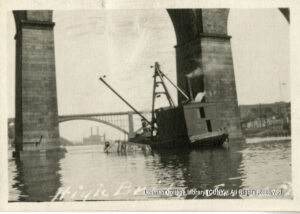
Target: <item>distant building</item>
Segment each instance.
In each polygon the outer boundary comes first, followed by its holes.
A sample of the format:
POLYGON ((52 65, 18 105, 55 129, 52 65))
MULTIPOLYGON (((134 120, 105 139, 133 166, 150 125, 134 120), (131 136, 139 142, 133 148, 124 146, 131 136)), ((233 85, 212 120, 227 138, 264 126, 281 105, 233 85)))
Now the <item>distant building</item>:
POLYGON ((83 140, 83 144, 89 145, 100 144, 104 144, 104 143, 106 139, 104 138, 106 138, 105 134, 101 135, 99 135, 99 127, 97 127, 97 132, 95 136, 93 133, 93 129, 91 126, 91 134, 90 136, 85 138, 84 136, 83 140))
POLYGON ((284 102, 274 102, 276 103, 264 104, 244 105, 240 105, 239 107, 241 119, 254 118, 261 118, 274 116, 277 118, 283 117, 284 115, 288 116, 289 115, 290 117, 290 103, 284 102))
POLYGON ((274 129, 285 129, 290 130, 291 114, 291 107, 290 103, 284 102, 277 102, 275 103, 266 104, 244 105, 240 105, 239 107, 241 120, 242 130, 250 129, 254 129, 266 127, 274 129))

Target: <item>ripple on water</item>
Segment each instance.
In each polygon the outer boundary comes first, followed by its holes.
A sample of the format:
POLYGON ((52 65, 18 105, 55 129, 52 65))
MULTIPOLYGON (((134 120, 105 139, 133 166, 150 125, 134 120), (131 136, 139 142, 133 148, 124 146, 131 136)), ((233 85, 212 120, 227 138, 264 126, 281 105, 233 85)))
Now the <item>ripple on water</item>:
MULTIPOLYGON (((189 150, 157 152, 150 152, 136 151, 122 154, 114 152, 107 154, 103 152, 103 146, 85 146, 67 147, 67 152, 61 157, 46 156, 26 159, 18 163, 10 158, 9 163, 9 200, 14 201, 49 201, 62 190, 68 190, 69 193, 64 195, 63 200, 67 201, 82 200, 140 200, 163 199, 173 199, 178 198, 157 194, 145 195, 144 190, 159 190, 174 189, 185 190, 196 189, 201 190, 219 188, 227 190, 245 188, 249 189, 282 188, 290 195, 284 197, 291 198, 291 148, 290 141, 257 141, 249 143, 242 147, 232 147, 228 150, 223 148, 212 148, 188 151, 189 150)), ((180 198, 192 198, 195 196, 180 196, 180 198)), ((206 198, 200 196, 196 198, 206 198)))

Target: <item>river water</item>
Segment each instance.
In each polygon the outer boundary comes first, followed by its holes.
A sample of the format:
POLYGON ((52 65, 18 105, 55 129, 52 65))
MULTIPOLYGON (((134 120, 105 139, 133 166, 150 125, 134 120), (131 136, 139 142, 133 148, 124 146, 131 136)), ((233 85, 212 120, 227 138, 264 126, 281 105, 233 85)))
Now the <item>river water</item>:
POLYGON ((9 201, 70 201, 123 200, 191 199, 234 198, 269 198, 292 199, 291 176, 291 140, 261 139, 252 139, 244 143, 236 143, 228 148, 223 147, 192 150, 174 150, 161 152, 153 151, 144 151, 136 148, 131 151, 120 153, 114 152, 104 153, 102 145, 82 146, 66 146, 67 152, 58 154, 46 153, 25 157, 20 160, 9 158, 8 162, 9 180, 9 201))

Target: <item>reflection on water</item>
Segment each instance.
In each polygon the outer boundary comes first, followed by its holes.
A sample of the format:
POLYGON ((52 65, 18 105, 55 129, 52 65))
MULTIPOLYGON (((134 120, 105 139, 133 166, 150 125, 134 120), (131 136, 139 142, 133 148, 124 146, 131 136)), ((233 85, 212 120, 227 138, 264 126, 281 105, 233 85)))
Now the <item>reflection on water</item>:
MULTIPOLYGON (((246 195, 232 194, 233 190, 247 189, 246 190, 280 189, 283 191, 275 198, 291 198, 291 149, 290 141, 259 142, 243 145, 245 146, 231 146, 229 150, 224 148, 211 148, 195 150, 166 151, 162 152, 136 151, 119 154, 115 152, 106 154, 101 146, 84 146, 66 147, 67 153, 59 155, 50 154, 32 155, 25 157, 20 161, 9 159, 9 201, 57 201, 62 200, 66 201, 87 200, 138 200, 161 199, 191 199, 214 198, 245 198, 246 195)), ((260 197, 255 194, 250 197, 260 197)))
POLYGON ((9 199, 13 201, 48 201, 52 199, 56 193, 57 189, 61 186, 60 177, 60 159, 64 157, 64 153, 59 152, 54 154, 48 152, 40 153, 32 152, 28 152, 27 156, 19 160, 9 160, 9 185, 10 190, 9 195, 9 199))

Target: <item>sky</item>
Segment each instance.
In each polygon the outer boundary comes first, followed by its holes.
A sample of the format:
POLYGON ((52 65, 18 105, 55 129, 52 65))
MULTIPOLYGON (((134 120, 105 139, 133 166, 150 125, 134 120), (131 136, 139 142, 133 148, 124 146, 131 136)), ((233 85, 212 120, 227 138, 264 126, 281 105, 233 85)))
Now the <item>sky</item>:
MULTIPOLYGON (((72 114, 110 112, 131 110, 101 83, 98 78, 102 75, 106 75, 106 80, 138 110, 151 109, 152 93, 152 79, 153 71, 150 67, 156 60, 160 63, 162 69, 170 79, 176 82, 176 69, 175 52, 176 38, 172 23, 166 11, 158 9, 144 10, 61 11, 54 11, 53 19, 56 24, 54 29, 58 107, 59 115, 72 114)), ((238 104, 246 104, 267 103, 279 101, 290 101, 289 60, 289 25, 278 9, 230 9, 228 24, 228 34, 232 36, 231 42, 238 99, 238 104)), ((98 123, 85 121, 75 121, 60 124, 60 135, 76 142, 90 134, 90 126, 99 126, 102 133, 121 139, 125 136, 121 133, 98 123)), ((8 35, 9 41, 7 46, 9 59, 8 66, 9 96, 9 116, 14 118, 14 83, 15 43, 14 38, 15 30, 13 17, 10 12, 8 19, 8 35)), ((177 96, 174 88, 168 85, 172 98, 176 100, 177 96)), ((166 100, 160 99, 158 106, 162 106, 167 104, 166 100)))

